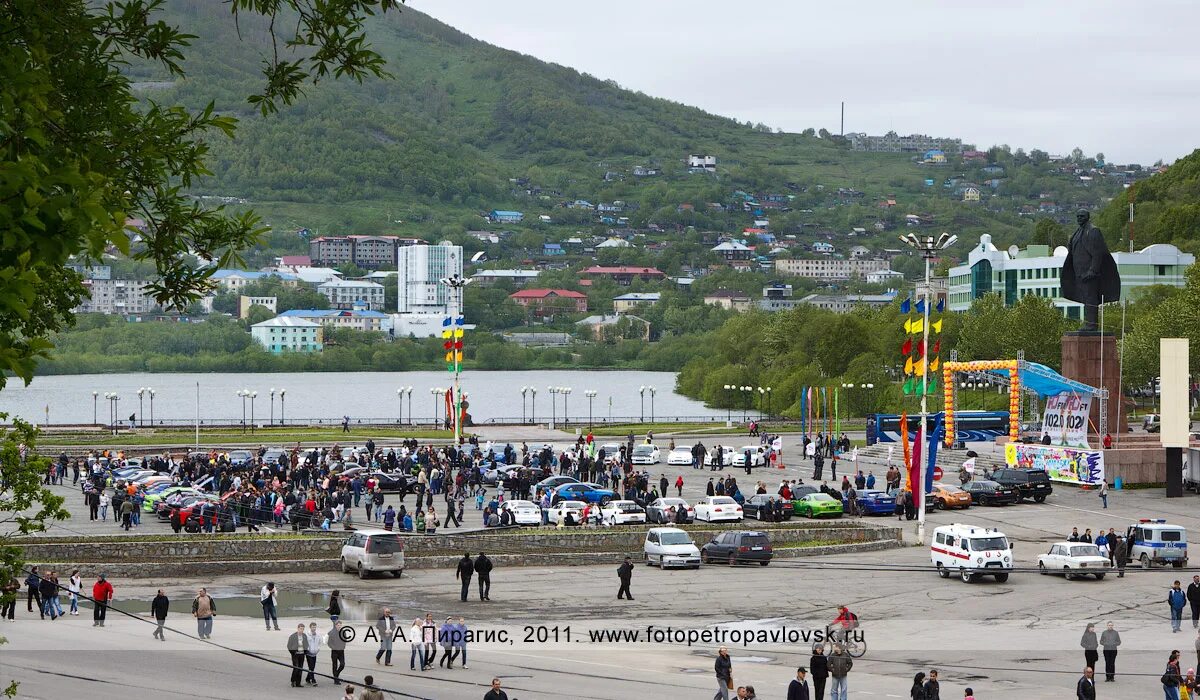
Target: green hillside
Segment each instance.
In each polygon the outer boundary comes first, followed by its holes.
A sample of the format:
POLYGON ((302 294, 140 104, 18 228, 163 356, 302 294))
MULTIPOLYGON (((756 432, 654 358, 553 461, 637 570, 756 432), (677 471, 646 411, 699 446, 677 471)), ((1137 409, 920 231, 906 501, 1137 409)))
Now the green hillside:
POLYGON ((867 226, 876 244, 895 238, 870 226, 903 227, 904 213, 923 213, 928 226, 956 232, 967 247, 985 230, 1002 242, 1023 242, 1032 231, 1031 210, 1048 197, 1069 206, 1097 206, 1120 189, 1104 179, 1088 184, 1063 175, 1035 151, 992 149, 987 162, 964 163, 955 157, 941 167, 917 164, 912 154, 854 153, 838 138, 811 132, 785 134, 705 113, 699 109, 625 90, 613 83, 477 41, 410 8, 370 20, 368 37, 388 62, 391 79, 321 82, 294 106, 264 119, 244 98, 261 88, 261 60, 271 52, 265 22, 244 20, 236 27, 226 5, 202 0, 174 0, 165 17, 198 37, 188 51, 187 79, 166 84, 156 72, 134 64, 131 68, 145 98, 197 107, 209 102, 241 119, 235 140, 215 139, 212 145, 212 177, 195 190, 196 194, 245 199, 277 229, 264 246, 274 251, 302 251, 305 243, 287 232, 303 227, 325 231, 450 237, 483 224, 478 213, 501 207, 524 210, 532 240, 559 240, 581 230, 603 235, 607 227, 594 216, 559 208, 563 201, 629 202, 629 226, 695 227, 700 230, 735 232, 750 224, 751 215, 710 210, 708 203, 730 204, 734 191, 790 193, 791 211, 772 218, 772 230, 809 237, 867 226), (684 163, 688 153, 713 154, 720 160, 717 175, 687 175, 684 163), (950 178, 957 184, 992 180, 982 202, 965 203, 950 178), (662 169, 658 177, 635 178, 629 174, 636 164, 662 169), (552 225, 535 224, 538 214, 553 215, 552 225), (1002 168, 999 174, 980 171, 988 164, 1002 168), (885 210, 876 205, 890 198, 897 204, 885 210))
POLYGON ((1126 250, 1128 245, 1128 207, 1131 195, 1135 201, 1135 245, 1138 249, 1154 243, 1170 243, 1187 252, 1200 255, 1200 158, 1200 149, 1177 161, 1162 172, 1138 183, 1134 187, 1119 194, 1098 216, 1097 224, 1105 234, 1111 247, 1116 250, 1126 250))

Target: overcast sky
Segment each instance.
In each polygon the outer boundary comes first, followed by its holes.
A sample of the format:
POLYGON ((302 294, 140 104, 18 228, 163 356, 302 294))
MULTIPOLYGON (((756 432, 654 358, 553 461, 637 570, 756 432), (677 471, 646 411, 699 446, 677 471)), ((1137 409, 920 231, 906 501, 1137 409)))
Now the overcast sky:
POLYGON ((1171 161, 1200 146, 1200 50, 1194 40, 1200 24, 1200 3, 1187 1, 1015 0, 994 3, 893 1, 822 3, 789 0, 722 2, 703 0, 408 0, 409 5, 484 41, 617 82, 626 87, 700 107, 714 113, 797 131, 810 126, 839 131, 839 102, 846 101, 846 131, 917 133, 958 137, 982 147, 1000 143, 1064 154, 1077 145, 1090 155, 1102 151, 1111 163, 1171 161))

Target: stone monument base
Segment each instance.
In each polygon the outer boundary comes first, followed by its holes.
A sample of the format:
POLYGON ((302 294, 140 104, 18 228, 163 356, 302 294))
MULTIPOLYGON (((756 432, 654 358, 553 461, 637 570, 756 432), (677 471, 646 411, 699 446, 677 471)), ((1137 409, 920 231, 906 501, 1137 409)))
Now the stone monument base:
MULTIPOLYGON (((1108 389, 1107 413, 1108 431, 1115 436, 1125 434, 1128 429, 1127 417, 1125 413, 1120 385, 1120 363, 1115 336, 1109 333, 1079 331, 1064 334, 1061 340, 1063 376, 1090 386, 1108 389)), ((1097 396, 1092 403, 1090 418, 1089 434, 1098 434, 1098 439, 1093 443, 1093 447, 1100 447, 1099 441, 1103 439, 1103 434, 1099 433, 1100 421, 1100 402, 1097 396)))

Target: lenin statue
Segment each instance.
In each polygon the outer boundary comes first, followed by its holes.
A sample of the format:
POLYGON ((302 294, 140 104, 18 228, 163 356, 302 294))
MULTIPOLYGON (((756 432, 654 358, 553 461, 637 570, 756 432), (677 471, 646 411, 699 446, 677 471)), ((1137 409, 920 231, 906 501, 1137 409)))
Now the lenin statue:
POLYGON ((1062 297, 1083 304, 1084 310, 1082 332, 1097 332, 1099 304, 1119 301, 1121 286, 1119 271, 1099 229, 1089 225, 1090 215, 1086 210, 1080 210, 1077 214, 1078 227, 1070 238, 1067 255, 1060 277, 1062 297))

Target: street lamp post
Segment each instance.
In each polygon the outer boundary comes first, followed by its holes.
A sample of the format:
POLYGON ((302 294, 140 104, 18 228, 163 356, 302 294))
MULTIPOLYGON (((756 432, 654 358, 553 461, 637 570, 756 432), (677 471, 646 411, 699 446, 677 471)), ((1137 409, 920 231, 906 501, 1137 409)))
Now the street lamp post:
POLYGON ((522 397, 522 418, 521 423, 524 424, 526 423, 527 408, 527 395, 529 390, 529 386, 522 386, 520 390, 522 397))
POLYGON ((257 396, 257 391, 250 392, 250 428, 252 434, 255 430, 254 421, 254 401, 257 396))
MULTIPOLYGON (((956 242, 957 236, 943 232, 936 240, 932 235, 921 238, 910 232, 899 238, 919 253, 924 260, 924 302, 922 352, 920 361, 927 364, 929 360, 928 356, 930 327, 930 315, 932 306, 931 261, 941 252, 956 242)), ((918 505, 917 544, 923 544, 925 540, 925 528, 926 510, 924 492, 926 480, 927 460, 922 459, 922 463, 917 465, 921 492, 918 505)), ((921 392, 920 433, 924 440, 928 441, 928 371, 922 371, 921 376, 921 392)))
POLYGON ((564 425, 569 424, 569 414, 568 405, 569 395, 573 392, 573 387, 561 387, 560 392, 564 398, 564 410, 563 419, 564 425))
POLYGON ((109 426, 115 431, 116 427, 117 405, 119 398, 118 394, 114 392, 105 392, 104 397, 109 404, 110 415, 109 418, 109 426))
POLYGON ((650 395, 651 408, 650 413, 650 422, 653 423, 655 416, 655 403, 656 387, 650 385, 647 389, 650 395))
POLYGON ((148 388, 149 401, 150 409, 150 421, 152 428, 154 424, 154 399, 156 394, 156 390, 152 388, 148 388))
POLYGON ((759 421, 763 420, 764 415, 763 412, 765 401, 766 390, 765 387, 757 387, 758 397, 758 403, 759 421))
POLYGON ((547 392, 551 395, 552 405, 552 417, 550 425, 553 428, 557 417, 556 412, 556 400, 555 395, 559 392, 557 387, 547 386, 547 392))
POLYGON ((286 390, 280 388, 279 394, 281 406, 281 410, 280 423, 281 426, 285 425, 285 419, 284 410, 285 398, 286 390))
POLYGON ((732 406, 733 402, 732 395, 732 391, 737 387, 725 383, 724 388, 727 394, 726 398, 727 400, 727 422, 732 422, 732 406))
POLYGON ((146 391, 146 387, 141 387, 136 391, 139 400, 138 419, 138 425, 140 426, 144 425, 143 408, 143 397, 146 391))
POLYGON ((593 390, 586 390, 584 395, 588 398, 589 406, 589 428, 593 422, 593 405, 594 399, 597 395, 597 391, 593 390))
POLYGON ((433 403, 434 407, 433 420, 434 429, 436 429, 438 425, 438 396, 441 392, 441 388, 430 388, 430 392, 433 397, 433 403))
POLYGON ((274 427, 274 403, 276 391, 274 387, 269 388, 270 400, 270 425, 274 427))
POLYGON ((396 392, 398 399, 399 406, 398 421, 398 425, 402 425, 403 423, 404 392, 404 388, 398 388, 396 392))
POLYGON ((93 425, 96 425, 98 422, 98 397, 99 395, 97 391, 92 391, 93 401, 93 425))
POLYGON ((765 388, 766 392, 767 404, 767 418, 769 419, 773 417, 772 404, 771 400, 772 392, 772 387, 769 386, 765 388))
MULTIPOLYGON (((456 358, 461 351, 454 348, 453 344, 450 350, 456 354, 453 367, 454 377, 451 406, 454 413, 452 417, 454 448, 458 449, 461 443, 462 425, 461 413, 462 395, 459 382, 461 370, 461 362, 456 358)), ((473 280, 455 274, 449 277, 441 279, 440 282, 450 288, 452 292, 457 298, 456 315, 461 317, 464 313, 463 306, 463 296, 465 288, 473 280)), ((452 331, 451 343, 461 340, 453 335, 461 333, 461 326, 450 326, 458 330, 452 331)))
POLYGON ((639 387, 639 391, 641 406, 640 411, 639 422, 645 422, 645 394, 647 387, 643 385, 639 387))
POLYGON ((235 395, 241 398, 243 407, 243 417, 242 421, 243 433, 246 433, 246 399, 248 395, 248 390, 244 389, 235 392, 235 395))
POLYGON ((530 386, 529 388, 531 397, 530 408, 530 414, 529 421, 531 424, 536 423, 536 397, 537 391, 535 387, 530 386))
POLYGON ((744 422, 748 422, 748 413, 750 404, 752 400, 752 394, 753 388, 749 386, 742 386, 741 390, 744 394, 745 398, 744 407, 744 422))
POLYGON ((408 407, 407 405, 408 410, 409 424, 413 424, 412 398, 413 388, 411 385, 403 388, 404 392, 407 399, 408 407))

